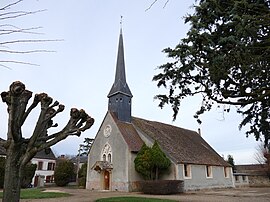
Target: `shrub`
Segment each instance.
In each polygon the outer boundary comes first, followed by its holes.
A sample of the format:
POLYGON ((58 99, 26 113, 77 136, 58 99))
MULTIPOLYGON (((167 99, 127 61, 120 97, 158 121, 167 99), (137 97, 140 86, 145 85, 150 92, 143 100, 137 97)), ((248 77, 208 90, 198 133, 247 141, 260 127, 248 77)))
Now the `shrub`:
POLYGON ((55 182, 57 186, 66 186, 71 180, 75 175, 74 168, 74 164, 69 160, 64 159, 57 162, 55 170, 54 175, 55 182))
POLYGON ((85 189, 86 184, 87 168, 87 163, 84 163, 80 169, 79 170, 78 174, 79 186, 84 187, 85 189))
POLYGON ((161 173, 161 172, 166 170, 170 167, 171 163, 169 159, 167 158, 165 154, 160 148, 157 142, 158 141, 155 141, 153 147, 151 148, 147 146, 144 144, 138 153, 134 161, 135 165, 135 170, 142 175, 145 180, 155 179, 156 181, 161 173))
MULTIPOLYGON (((21 183, 21 187, 23 188, 27 188, 30 183, 31 185, 32 180, 34 176, 37 165, 29 163, 29 165, 28 163, 22 171, 21 183)), ((0 157, 0 188, 3 188, 4 184, 5 166, 6 159, 4 157, 0 157)))
POLYGON ((35 174, 35 173, 37 166, 36 164, 28 163, 22 170, 21 186, 21 188, 26 188, 30 185, 35 174))
POLYGON ((4 184, 4 180, 5 170, 5 158, 4 157, 0 157, 0 188, 3 188, 4 184))

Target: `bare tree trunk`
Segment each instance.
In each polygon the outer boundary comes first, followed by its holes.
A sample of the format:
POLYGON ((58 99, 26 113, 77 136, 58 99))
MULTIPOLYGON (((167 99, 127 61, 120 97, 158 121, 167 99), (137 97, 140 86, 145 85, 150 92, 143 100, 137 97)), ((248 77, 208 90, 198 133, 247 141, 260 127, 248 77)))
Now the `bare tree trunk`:
POLYGON ((21 169, 20 160, 21 154, 20 149, 17 144, 11 143, 7 151, 7 155, 5 169, 4 188, 3 198, 2 202, 18 202, 20 199, 20 191, 21 169))

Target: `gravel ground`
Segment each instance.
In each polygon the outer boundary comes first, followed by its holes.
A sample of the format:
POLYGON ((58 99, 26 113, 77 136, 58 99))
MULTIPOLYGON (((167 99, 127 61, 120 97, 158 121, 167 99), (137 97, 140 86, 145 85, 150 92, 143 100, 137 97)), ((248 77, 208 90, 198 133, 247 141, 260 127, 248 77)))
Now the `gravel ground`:
POLYGON ((48 188, 48 190, 51 190, 70 193, 73 196, 53 199, 46 199, 24 200, 20 200, 23 202, 92 202, 99 198, 103 198, 119 196, 132 196, 143 197, 156 198, 173 199, 178 201, 189 202, 197 202, 201 201, 208 202, 264 202, 270 202, 270 187, 262 188, 247 188, 225 189, 219 189, 189 192, 183 194, 173 195, 145 195, 141 193, 112 192, 108 191, 93 191, 82 189, 58 188, 48 188))

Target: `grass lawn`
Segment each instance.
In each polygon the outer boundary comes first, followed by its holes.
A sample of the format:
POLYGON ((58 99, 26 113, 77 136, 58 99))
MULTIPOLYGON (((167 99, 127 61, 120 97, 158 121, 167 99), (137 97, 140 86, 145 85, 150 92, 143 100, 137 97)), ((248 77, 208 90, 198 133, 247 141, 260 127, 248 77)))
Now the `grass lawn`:
MULTIPOLYGON (((22 189, 21 192, 20 198, 23 199, 38 199, 51 198, 66 197, 71 195, 69 193, 53 192, 42 192, 46 189, 32 188, 30 189, 22 189)), ((0 198, 4 197, 3 196, 3 192, 0 192, 0 198)))
POLYGON ((134 197, 112 197, 110 198, 99 199, 95 201, 97 202, 176 202, 175 200, 163 199, 150 198, 134 197))

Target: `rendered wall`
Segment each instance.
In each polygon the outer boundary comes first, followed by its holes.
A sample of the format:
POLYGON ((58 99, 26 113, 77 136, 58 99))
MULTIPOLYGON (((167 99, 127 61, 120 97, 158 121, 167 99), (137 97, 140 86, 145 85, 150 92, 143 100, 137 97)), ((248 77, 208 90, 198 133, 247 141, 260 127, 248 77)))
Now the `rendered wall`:
POLYGON ((234 187, 234 185, 232 177, 232 173, 231 168, 228 174, 228 177, 225 177, 224 171, 224 167, 220 166, 212 166, 212 177, 207 177, 206 174, 206 166, 204 165, 191 165, 191 177, 186 179, 183 175, 183 166, 182 164, 178 164, 178 168, 177 169, 179 177, 178 178, 182 180, 184 180, 184 187, 185 191, 191 190, 195 190, 213 188, 225 188, 234 187))
POLYGON ((44 178, 45 180, 47 176, 53 176, 54 174, 54 170, 47 170, 48 166, 48 163, 52 163, 56 164, 56 160, 48 159, 33 158, 31 162, 38 165, 38 162, 43 162, 42 169, 40 170, 38 170, 38 166, 35 172, 35 174, 32 180, 32 184, 34 185, 35 176, 44 176, 44 178))
POLYGON ((110 190, 128 191, 129 184, 127 166, 128 168, 128 158, 129 158, 127 146, 115 123, 113 119, 108 112, 97 134, 94 142, 90 151, 88 158, 88 162, 86 188, 89 189, 100 190, 104 189, 103 182, 103 172, 98 173, 98 172, 92 169, 93 165, 98 161, 102 161, 102 151, 105 145, 108 144, 110 145, 112 153, 111 154, 111 158, 113 166, 110 176, 110 190), (111 136, 105 137, 103 132, 105 127, 109 124, 112 128, 111 136))

